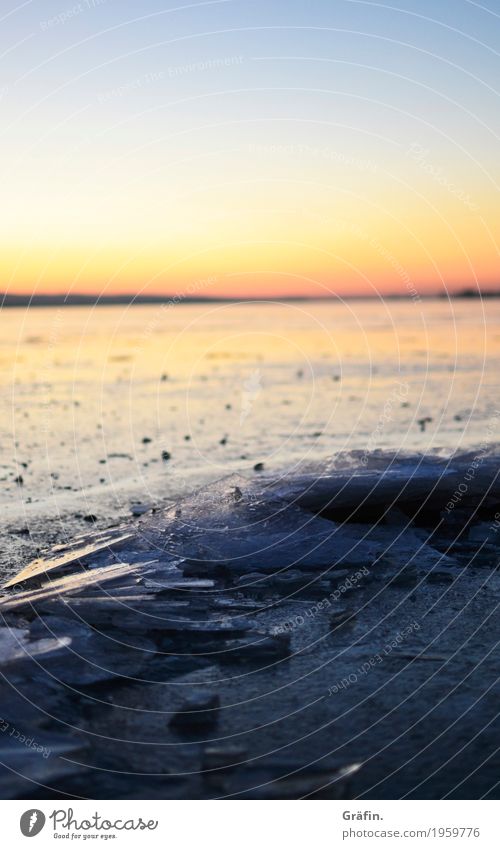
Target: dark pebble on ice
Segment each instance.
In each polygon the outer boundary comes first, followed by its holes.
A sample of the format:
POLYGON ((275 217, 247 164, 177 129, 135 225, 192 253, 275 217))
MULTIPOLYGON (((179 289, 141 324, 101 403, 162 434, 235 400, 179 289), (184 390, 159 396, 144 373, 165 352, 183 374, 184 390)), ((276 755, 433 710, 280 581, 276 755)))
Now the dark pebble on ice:
POLYGON ((14 481, 17 485, 21 486, 24 484, 24 480, 22 475, 19 475, 14 478, 14 481))
POLYGON ((146 504, 136 503, 131 505, 131 512, 133 516, 137 517, 142 515, 150 510, 150 506, 146 504))
POLYGON ((96 515, 92 514, 87 514, 82 517, 85 522, 91 523, 95 523, 98 521, 98 517, 96 515))
POLYGON ((225 405, 225 408, 228 410, 232 409, 232 405, 229 403, 225 405))
POLYGON ((143 437, 142 442, 143 444, 147 444, 152 442, 152 439, 148 437, 143 437))
POLYGON ((171 455, 169 451, 165 450, 163 450, 161 456, 163 461, 168 461, 171 457, 171 455))
POLYGON ((224 445, 228 444, 227 443, 227 437, 223 437, 219 442, 219 444, 224 445))
POLYGON ((264 463, 262 462, 258 462, 253 466, 254 471, 259 472, 264 470, 264 463))
POLYGON ((432 418, 428 416, 417 420, 417 422, 419 425, 422 432, 424 432, 427 424, 432 422, 432 418))
POLYGON ((191 439, 191 435, 188 434, 184 436, 184 440, 186 441, 190 441, 191 439))
POLYGON ((168 379, 168 375, 165 373, 164 372, 161 376, 161 382, 166 382, 168 379))

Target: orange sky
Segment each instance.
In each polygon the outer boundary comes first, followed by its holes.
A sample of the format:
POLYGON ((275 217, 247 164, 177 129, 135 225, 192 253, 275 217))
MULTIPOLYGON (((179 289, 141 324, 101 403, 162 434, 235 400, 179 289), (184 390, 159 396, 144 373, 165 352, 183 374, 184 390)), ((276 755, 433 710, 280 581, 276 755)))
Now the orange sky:
POLYGON ((498 124, 493 84, 498 70, 491 46, 493 21, 480 10, 467 9, 458 21, 453 4, 441 4, 442 22, 380 8, 318 2, 314 8, 322 27, 310 27, 305 3, 296 9, 255 2, 246 18, 240 5, 216 3, 166 16, 155 0, 145 3, 144 23, 132 22, 133 3, 106 4, 61 23, 56 0, 5 21, 9 50, 0 103, 4 116, 0 256, 0 290, 10 293, 128 293, 233 296, 427 294, 478 286, 498 288, 498 124))

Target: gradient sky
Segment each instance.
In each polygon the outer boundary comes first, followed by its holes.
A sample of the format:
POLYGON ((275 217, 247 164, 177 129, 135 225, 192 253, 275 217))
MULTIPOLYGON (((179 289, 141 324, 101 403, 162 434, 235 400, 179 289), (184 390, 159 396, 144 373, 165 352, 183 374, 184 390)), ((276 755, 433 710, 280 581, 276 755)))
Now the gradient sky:
POLYGON ((500 20, 498 3, 461 0, 401 0, 378 3, 359 0, 224 0, 196 3, 179 0, 29 0, 14 6, 10 0, 1 9, 0 82, 2 158, 0 289, 11 293, 86 292, 200 293, 206 295, 255 296, 400 293, 413 295, 479 286, 485 289, 498 287, 498 184, 500 112, 498 107, 500 20))

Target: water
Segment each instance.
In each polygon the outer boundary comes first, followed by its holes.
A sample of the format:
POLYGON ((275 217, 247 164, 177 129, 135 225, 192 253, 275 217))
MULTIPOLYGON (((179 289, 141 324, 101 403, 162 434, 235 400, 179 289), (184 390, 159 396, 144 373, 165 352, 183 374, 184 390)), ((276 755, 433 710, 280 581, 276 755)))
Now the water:
POLYGON ((11 519, 21 513, 60 514, 69 509, 92 513, 129 511, 131 500, 152 501, 171 497, 232 472, 252 474, 256 462, 270 469, 322 460, 341 450, 386 448, 407 451, 453 451, 499 441, 497 377, 500 363, 500 301, 431 300, 427 301, 372 301, 226 304, 3 310, 0 346, 0 376, 3 410, 0 427, 0 498, 11 519))

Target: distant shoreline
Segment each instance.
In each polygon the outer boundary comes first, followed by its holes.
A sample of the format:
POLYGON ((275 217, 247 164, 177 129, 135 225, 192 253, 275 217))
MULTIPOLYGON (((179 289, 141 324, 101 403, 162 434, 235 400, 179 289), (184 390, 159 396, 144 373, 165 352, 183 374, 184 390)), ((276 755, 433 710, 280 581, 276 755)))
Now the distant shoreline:
MULTIPOLYGON (((209 304, 232 303, 332 301, 376 301, 380 300, 399 301, 410 301, 414 299, 406 295, 388 295, 384 297, 361 295, 339 296, 335 295, 318 297, 306 296, 244 297, 240 298, 224 297, 184 297, 180 294, 162 295, 131 295, 127 294, 102 296, 80 294, 62 295, 10 295, 0 293, 0 308, 19 307, 56 307, 71 306, 156 305, 209 304)), ((480 300, 500 298, 500 291, 478 292, 474 290, 466 290, 453 294, 437 294, 421 295, 419 300, 468 299, 480 300)))

